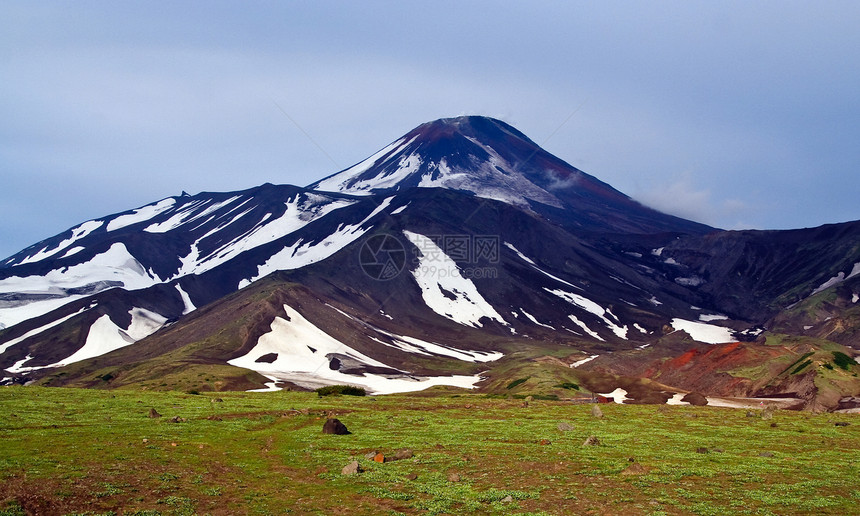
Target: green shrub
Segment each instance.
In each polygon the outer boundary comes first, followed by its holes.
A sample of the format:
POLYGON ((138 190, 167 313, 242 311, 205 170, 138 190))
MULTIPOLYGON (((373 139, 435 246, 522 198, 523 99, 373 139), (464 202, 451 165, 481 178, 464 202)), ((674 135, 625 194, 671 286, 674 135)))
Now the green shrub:
POLYGON ((844 370, 849 370, 850 368, 855 362, 851 357, 844 353, 837 351, 833 351, 834 359, 834 363, 839 367, 844 370))
POLYGON ((348 385, 332 385, 321 387, 315 390, 319 397, 334 395, 366 396, 367 392, 364 388, 348 385))
POLYGON ((506 388, 509 390, 514 388, 523 383, 527 381, 530 377, 525 377, 527 378, 523 378, 515 380, 509 383, 506 388))
POLYGON ((792 374, 796 374, 812 363, 812 361, 807 359, 798 365, 791 373, 792 374))
POLYGON ((569 382, 565 382, 560 384, 555 385, 556 388, 560 388, 570 390, 578 390, 581 388, 575 383, 569 382))

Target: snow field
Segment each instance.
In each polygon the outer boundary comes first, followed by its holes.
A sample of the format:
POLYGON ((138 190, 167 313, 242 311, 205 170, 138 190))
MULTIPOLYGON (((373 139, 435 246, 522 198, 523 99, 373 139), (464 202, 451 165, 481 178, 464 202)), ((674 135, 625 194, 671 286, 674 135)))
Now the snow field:
POLYGON ((403 377, 391 378, 387 376, 374 374, 352 375, 331 369, 328 354, 342 354, 367 365, 390 368, 385 364, 366 356, 335 339, 311 323, 289 305, 284 305, 287 318, 276 318, 271 325, 272 331, 261 336, 254 348, 244 356, 228 361, 232 365, 260 372, 269 378, 321 384, 346 384, 362 386, 377 394, 422 390, 435 385, 452 385, 471 388, 480 380, 481 376, 451 376, 419 378, 415 377, 403 377), (278 355, 272 363, 256 361, 271 352, 278 355))
POLYGON ((472 281, 462 276, 458 265, 448 256, 428 237, 404 230, 404 234, 419 251, 419 264, 412 273, 422 291, 422 297, 429 308, 438 314, 463 325, 475 327, 482 327, 480 320, 485 317, 505 325, 509 324, 501 316, 481 295, 472 281))

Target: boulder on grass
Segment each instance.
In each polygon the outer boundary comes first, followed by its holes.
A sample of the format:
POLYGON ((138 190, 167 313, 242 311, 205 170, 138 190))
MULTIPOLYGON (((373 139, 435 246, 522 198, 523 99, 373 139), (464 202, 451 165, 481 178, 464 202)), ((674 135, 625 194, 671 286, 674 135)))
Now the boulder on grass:
POLYGON ((352 461, 343 468, 341 472, 342 475, 355 475, 361 472, 362 469, 357 461, 352 461))
POLYGON ((397 450, 392 460, 403 460, 411 458, 414 456, 414 452, 410 449, 406 448, 402 448, 404 449, 397 450))
POLYGON ((706 397, 700 393, 696 392, 690 392, 680 400, 694 406, 705 406, 709 403, 706 397))
POLYGON ((322 431, 324 434, 343 435, 347 435, 352 434, 342 422, 335 418, 328 418, 324 424, 322 431))

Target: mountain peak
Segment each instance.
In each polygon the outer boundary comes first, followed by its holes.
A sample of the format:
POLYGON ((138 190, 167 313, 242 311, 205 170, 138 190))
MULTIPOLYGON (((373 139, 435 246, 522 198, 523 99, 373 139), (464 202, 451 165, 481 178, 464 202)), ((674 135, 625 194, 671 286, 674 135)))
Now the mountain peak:
POLYGON ((561 209, 565 204, 552 191, 578 182, 585 174, 545 151, 522 133, 506 123, 496 119, 480 116, 461 116, 453 118, 444 118, 422 124, 364 161, 309 186, 313 189, 359 195, 394 192, 414 187, 440 187, 469 192, 479 196, 503 201, 526 208, 534 201, 561 209))
POLYGON ((528 146, 537 146, 528 137, 510 125, 500 120, 490 117, 475 115, 467 115, 449 118, 443 118, 422 124, 411 131, 408 135, 421 135, 427 142, 445 138, 450 138, 457 134, 482 141, 492 140, 497 141, 511 139, 520 140, 528 146))
POLYGON ((440 119, 422 124, 368 158, 353 166, 308 186, 314 190, 355 195, 392 194, 412 188, 443 188, 469 193, 478 197, 500 201, 534 212, 560 211, 576 227, 601 231, 644 232, 678 231, 699 233, 709 230, 707 226, 670 216, 645 207, 611 186, 585 173, 546 151, 520 131, 500 120, 482 116, 462 116, 440 119))

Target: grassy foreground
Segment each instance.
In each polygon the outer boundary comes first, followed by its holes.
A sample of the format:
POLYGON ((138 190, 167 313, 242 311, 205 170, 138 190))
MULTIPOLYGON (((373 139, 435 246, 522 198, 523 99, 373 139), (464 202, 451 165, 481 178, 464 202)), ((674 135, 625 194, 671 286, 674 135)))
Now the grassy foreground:
POLYGON ((550 401, 488 398, 480 395, 445 392, 377 397, 319 397, 313 393, 218 393, 194 394, 121 390, 107 391, 28 387, 0 387, 0 514, 136 514, 141 515, 238 514, 856 514, 860 505, 860 421, 848 415, 777 412, 769 420, 740 409, 614 405, 600 405, 605 417, 592 417, 589 406, 550 401), (375 450, 390 457, 400 448, 412 449, 414 457, 380 464, 364 457, 375 450), (340 436, 320 433, 327 415, 339 418, 353 434, 340 436), (341 469, 356 458, 364 471, 354 476, 341 475, 341 469), (645 469, 637 474, 626 474, 632 458, 645 469), (582 446, 588 436, 598 437, 599 446, 582 446), (147 417, 152 407, 164 417, 147 417))

